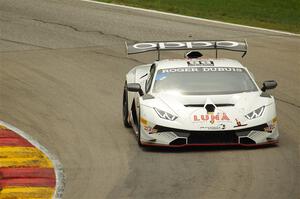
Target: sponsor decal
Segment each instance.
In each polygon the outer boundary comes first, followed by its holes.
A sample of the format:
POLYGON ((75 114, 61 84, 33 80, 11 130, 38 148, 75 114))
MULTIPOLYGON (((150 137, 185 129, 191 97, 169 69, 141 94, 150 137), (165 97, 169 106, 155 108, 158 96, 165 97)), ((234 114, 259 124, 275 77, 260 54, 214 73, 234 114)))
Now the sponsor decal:
POLYGON ((240 68, 224 67, 210 67, 208 68, 203 68, 203 72, 241 72, 244 71, 240 68))
POLYGON ((191 60, 187 61, 187 64, 190 66, 214 66, 214 62, 213 61, 203 60, 191 60))
POLYGON ((148 132, 150 134, 157 133, 157 129, 153 128, 149 126, 144 126, 144 130, 148 132))
POLYGON ((236 118, 235 117, 236 124, 237 125, 233 127, 238 127, 247 126, 247 124, 243 124, 236 118))
POLYGON ((185 67, 187 68, 175 68, 163 69, 162 68, 161 73, 176 73, 191 72, 200 72, 201 68, 189 67, 190 68, 185 67))
POLYGON ((201 126, 198 128, 202 129, 217 130, 223 129, 222 130, 226 128, 225 124, 220 124, 216 126, 201 126))
POLYGON ((273 130, 274 128, 275 130, 275 126, 276 125, 273 124, 269 125, 269 126, 264 128, 264 131, 271 133, 273 130))
POLYGON ((211 48, 231 48, 236 47, 240 45, 238 42, 230 41, 216 41, 218 42, 210 41, 190 41, 186 42, 156 42, 150 43, 152 42, 146 43, 138 43, 133 45, 132 47, 136 49, 143 50, 148 50, 157 49, 159 46, 159 49, 163 50, 166 49, 195 49, 200 48, 198 49, 206 48, 210 49, 211 48))
POLYGON ((268 127, 264 128, 264 131, 271 133, 273 133, 271 132, 275 129, 277 122, 277 117, 274 117, 271 122, 271 124, 268 124, 268 127))
POLYGON ((145 118, 141 117, 140 120, 140 121, 143 125, 147 125, 148 123, 148 122, 145 118))
POLYGON ((225 124, 220 124, 215 127, 218 129, 225 129, 226 128, 225 124))
POLYGON ((208 122, 208 121, 212 124, 214 124, 216 122, 226 121, 230 121, 230 120, 226 113, 219 113, 215 114, 205 114, 193 115, 193 121, 196 122, 208 122))
POLYGON ((272 120, 272 122, 273 124, 277 123, 277 117, 274 117, 272 120))
POLYGON ((175 68, 163 69, 162 68, 161 73, 177 73, 194 72, 243 72, 243 69, 239 68, 229 67, 183 67, 181 68, 175 68))

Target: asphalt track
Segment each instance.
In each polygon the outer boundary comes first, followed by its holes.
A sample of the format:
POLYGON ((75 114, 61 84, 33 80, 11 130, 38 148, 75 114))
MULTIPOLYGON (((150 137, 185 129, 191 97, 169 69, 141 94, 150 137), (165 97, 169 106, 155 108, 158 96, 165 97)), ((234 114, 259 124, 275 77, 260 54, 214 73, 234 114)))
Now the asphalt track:
MULTIPOLYGON (((300 81, 300 37, 176 17, 154 14, 78 1, 6 0, 0 0, 0 119, 28 132, 51 152, 57 155, 64 167, 66 178, 64 197, 69 199, 120 198, 201 198, 208 199, 221 198, 236 199, 245 198, 300 199, 300 193, 300 81), (279 86, 272 93, 276 96, 281 137, 279 146, 255 149, 233 148, 144 149, 139 148, 131 130, 123 128, 121 120, 121 99, 124 77, 127 71, 135 65, 152 61, 155 54, 149 54, 127 57, 124 50, 124 41, 135 40, 232 39, 248 39, 249 53, 242 61, 256 76, 258 82, 268 79, 277 79, 279 86)), ((224 52, 223 56, 241 59, 238 55, 224 52)), ((183 53, 167 54, 180 57, 183 53)))

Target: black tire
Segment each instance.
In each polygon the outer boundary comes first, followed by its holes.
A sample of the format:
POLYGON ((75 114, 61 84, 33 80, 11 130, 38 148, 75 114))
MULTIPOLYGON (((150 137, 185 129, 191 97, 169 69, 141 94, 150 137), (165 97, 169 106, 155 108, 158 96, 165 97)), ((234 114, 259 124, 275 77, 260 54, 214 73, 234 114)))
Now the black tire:
POLYGON ((123 114, 123 124, 126 128, 130 128, 131 126, 131 125, 128 121, 128 112, 129 114, 128 107, 128 92, 126 88, 126 81, 125 84, 123 94, 123 106, 122 110, 123 114))

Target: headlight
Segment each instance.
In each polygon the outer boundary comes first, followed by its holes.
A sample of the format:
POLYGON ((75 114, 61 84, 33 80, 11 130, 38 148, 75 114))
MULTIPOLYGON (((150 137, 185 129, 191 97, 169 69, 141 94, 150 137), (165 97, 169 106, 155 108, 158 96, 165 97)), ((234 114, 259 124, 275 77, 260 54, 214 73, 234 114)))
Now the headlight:
POLYGON ((259 117, 263 114, 265 107, 266 106, 263 106, 251 112, 244 116, 249 120, 254 119, 259 117))
POLYGON ((160 110, 156 108, 154 108, 154 109, 159 116, 160 118, 173 121, 177 119, 177 116, 175 116, 171 114, 164 111, 160 110))

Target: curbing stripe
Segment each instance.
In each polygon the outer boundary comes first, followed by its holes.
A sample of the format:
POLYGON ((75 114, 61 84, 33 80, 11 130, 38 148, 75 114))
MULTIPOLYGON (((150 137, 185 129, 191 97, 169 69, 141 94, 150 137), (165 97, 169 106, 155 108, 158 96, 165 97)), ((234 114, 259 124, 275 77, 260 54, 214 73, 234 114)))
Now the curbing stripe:
POLYGON ((4 138, 0 138, 0 156, 1 160, 0 163, 0 167, 53 167, 52 163, 51 162, 41 151, 34 147, 30 143, 20 136, 16 137, 12 131, 6 131, 5 134, 4 138), (13 135, 14 138, 9 138, 10 135, 13 135), (30 147, 25 147, 28 146, 30 147))
POLYGON ((53 188, 39 187, 11 187, 9 188, 4 188, 1 192, 0 198, 3 199, 15 199, 19 198, 20 194, 22 194, 22 198, 20 199, 31 199, 35 198, 36 199, 40 199, 51 198, 54 192, 53 188))
POLYGON ((48 159, 42 152, 37 149, 33 147, 16 147, 6 146, 4 147, 0 147, 0 158, 7 158, 5 159, 12 158, 24 158, 22 159, 29 158, 41 158, 48 159))
MULTIPOLYGON (((10 158, 6 160, 6 158, 1 158, 0 167, 15 167, 16 165, 23 166, 27 164, 32 167, 34 166, 36 161, 38 162, 36 166, 38 167, 42 165, 42 167, 54 167, 55 175, 55 189, 51 188, 39 187, 21 187, 5 188, 1 190, 1 194, 0 198, 18 198, 18 194, 22 194, 22 198, 26 199, 27 198, 50 198, 52 197, 56 199, 61 199, 64 189, 64 180, 63 169, 62 165, 58 159, 53 155, 44 147, 41 145, 30 136, 24 132, 13 126, 5 122, 0 120, 0 129, 9 129, 28 141, 32 145, 42 152, 44 157, 48 157, 41 160, 36 158, 10 158)), ((7 131, 4 133, 2 133, 3 137, 8 136, 4 134, 9 132, 7 131)), ((0 147, 1 149, 6 147, 0 147)))
POLYGON ((16 178, 4 179, 0 179, 0 187, 4 188, 11 187, 44 187, 55 188, 55 179, 51 178, 50 179, 46 178, 33 178, 29 177, 31 178, 16 178))
POLYGON ((48 178, 55 179, 55 173, 53 169, 54 168, 0 168, 0 180, 2 179, 21 178, 48 178))
POLYGON ((237 24, 232 23, 213 20, 197 17, 188 16, 177 14, 159 11, 155 10, 140 8, 122 5, 110 3, 101 2, 90 0, 81 0, 79 1, 93 3, 103 5, 114 7, 115 7, 140 11, 151 13, 160 14, 170 16, 183 18, 201 21, 218 24, 232 26, 243 28, 252 29, 267 32, 271 32, 279 34, 294 36, 300 37, 300 34, 283 31, 276 30, 264 28, 250 26, 237 24))
POLYGON ((53 167, 53 165, 51 161, 47 159, 38 157, 34 157, 32 158, 1 158, 0 167, 4 168, 7 167, 11 167, 9 168, 16 167, 28 167, 49 168, 53 167))
POLYGON ((5 128, 5 127, 0 125, 0 138, 21 138, 21 136, 20 136, 14 132, 10 130, 5 128))
POLYGON ((3 146, 18 146, 29 147, 33 147, 29 142, 21 138, 0 138, 0 147, 3 146))

